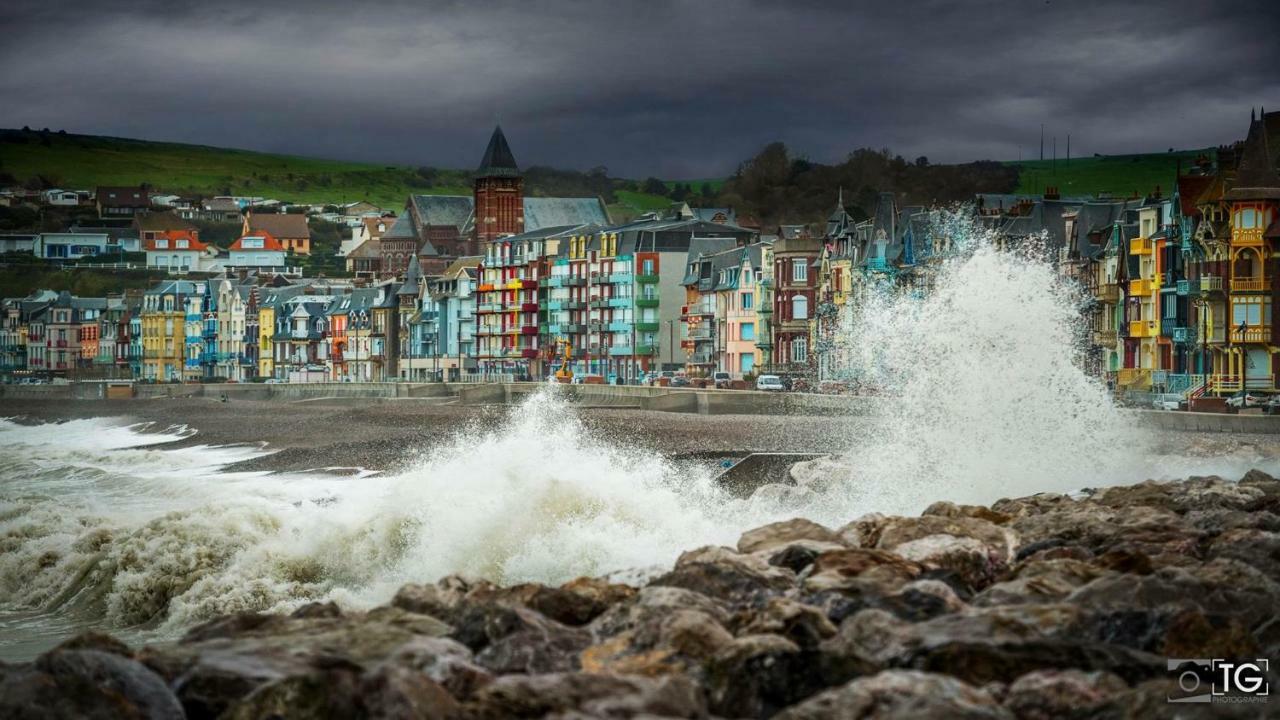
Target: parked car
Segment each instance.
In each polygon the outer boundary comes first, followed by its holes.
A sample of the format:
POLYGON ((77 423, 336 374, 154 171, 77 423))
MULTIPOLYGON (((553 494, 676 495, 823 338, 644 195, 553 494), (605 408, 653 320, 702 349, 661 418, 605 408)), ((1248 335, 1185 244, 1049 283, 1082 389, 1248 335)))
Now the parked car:
POLYGON ((1275 415, 1280 414, 1280 395, 1272 395, 1262 406, 1263 413, 1267 415, 1275 415))
POLYGON ((756 389, 762 391, 785 391, 785 387, 780 377, 775 375, 761 375, 756 382, 756 389))
POLYGON ((264 384, 287 384, 288 381, 284 379, 275 378, 271 378, 266 380, 264 384))
POLYGON ((1173 411, 1185 409, 1186 405, 1186 400, 1183 395, 1175 393, 1156 394, 1152 400, 1152 404, 1155 409, 1173 411))
POLYGON ((688 378, 683 376, 675 376, 670 379, 669 387, 690 387, 690 382, 688 378))
POLYGON ((713 373, 711 380, 714 382, 714 387, 718 389, 724 389, 728 388, 732 378, 728 372, 718 371, 713 373))
POLYGON ((1272 397, 1268 394, 1249 390, 1242 390, 1227 398, 1227 405, 1232 408, 1239 410, 1249 408, 1261 407, 1272 397))

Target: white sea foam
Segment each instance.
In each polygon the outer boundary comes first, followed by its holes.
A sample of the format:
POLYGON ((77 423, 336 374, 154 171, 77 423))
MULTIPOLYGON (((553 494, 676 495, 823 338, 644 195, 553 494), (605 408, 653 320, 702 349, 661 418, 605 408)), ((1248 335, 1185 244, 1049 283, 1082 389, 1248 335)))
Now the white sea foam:
POLYGON ((163 448, 191 431, 125 425, 106 418, 36 426, 0 421, 0 630, 0 656, 37 653, 39 642, 6 651, 5 642, 34 633, 55 637, 87 626, 168 636, 202 619, 237 610, 285 610, 313 599, 332 599, 356 608, 386 601, 404 582, 429 582, 453 572, 505 582, 559 582, 576 576, 626 572, 638 577, 668 566, 682 550, 708 544, 732 544, 743 530, 772 520, 802 516, 835 526, 868 511, 917 512, 934 499, 986 502, 1002 497, 1208 472, 1237 476, 1252 465, 1280 473, 1280 464, 1267 449, 1242 444, 1234 453, 1205 458, 1176 439, 1171 453, 1112 406, 1102 386, 1079 371, 1073 355, 1078 299, 1046 264, 992 249, 978 230, 958 224, 967 250, 944 266, 934 293, 924 298, 889 293, 875 296, 842 332, 847 368, 882 386, 888 399, 879 415, 832 422, 830 431, 849 435, 848 454, 825 466, 822 482, 805 492, 768 491, 743 501, 720 492, 706 470, 675 463, 659 454, 595 438, 568 407, 546 392, 534 395, 494 430, 462 432, 394 474, 260 473, 222 472, 228 464, 266 452, 258 446, 163 448))

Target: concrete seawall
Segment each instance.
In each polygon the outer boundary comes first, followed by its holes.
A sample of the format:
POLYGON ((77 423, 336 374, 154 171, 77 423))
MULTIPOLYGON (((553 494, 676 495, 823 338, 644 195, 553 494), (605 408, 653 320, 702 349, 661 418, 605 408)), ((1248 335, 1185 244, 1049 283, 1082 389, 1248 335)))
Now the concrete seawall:
MULTIPOLYGON (((541 383, 337 383, 263 384, 251 383, 187 384, 133 384, 133 400, 169 398, 221 398, 224 394, 229 401, 244 400, 292 402, 330 398, 407 399, 434 399, 466 405, 514 404, 549 386, 564 400, 581 408, 609 408, 712 415, 868 415, 875 411, 882 399, 797 393, 782 393, 631 386, 589 385, 549 385, 541 383)), ((1163 431, 1280 434, 1280 416, 1239 415, 1142 410, 1126 410, 1140 425, 1163 431)), ((107 400, 109 384, 100 381, 52 385, 0 385, 0 398, 20 400, 107 400)))

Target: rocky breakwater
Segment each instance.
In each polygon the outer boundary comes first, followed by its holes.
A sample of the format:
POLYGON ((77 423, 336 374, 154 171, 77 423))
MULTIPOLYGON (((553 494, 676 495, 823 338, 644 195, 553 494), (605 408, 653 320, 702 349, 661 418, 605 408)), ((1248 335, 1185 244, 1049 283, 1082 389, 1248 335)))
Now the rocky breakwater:
MULTIPOLYGON (((1276 658, 1280 653, 1280 482, 1256 470, 1237 482, 1214 477, 1097 490, 1078 498, 1044 494, 980 507, 937 502, 918 517, 867 515, 836 529, 800 519, 760 527, 743 535, 735 548, 707 547, 686 551, 670 570, 638 588, 585 577, 558 587, 529 584, 504 587, 457 577, 402 588, 389 605, 357 613, 326 603, 303 606, 290 615, 239 613, 195 627, 179 642, 133 649, 102 635, 84 635, 26 664, 0 666, 0 717, 281 718, 758 718, 1170 718, 1187 708, 1165 702, 1178 689, 1166 666, 1166 657, 1276 658)), ((1280 708, 1261 705, 1215 705, 1214 716, 1257 717, 1280 708)))

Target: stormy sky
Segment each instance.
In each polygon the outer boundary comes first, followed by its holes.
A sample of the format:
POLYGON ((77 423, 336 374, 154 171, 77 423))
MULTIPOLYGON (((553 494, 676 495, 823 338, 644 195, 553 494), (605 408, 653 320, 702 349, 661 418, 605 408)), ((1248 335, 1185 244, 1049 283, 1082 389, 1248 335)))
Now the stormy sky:
POLYGON ((0 7, 0 126, 43 128, 388 163, 470 168, 477 163, 494 121, 501 121, 519 163, 578 168, 606 165, 614 176, 685 178, 722 176, 769 141, 781 140, 812 161, 835 162, 857 147, 885 147, 910 158, 926 154, 934 163, 1037 156, 1041 122, 1063 153, 1070 132, 1073 154, 1135 152, 1207 146, 1242 138, 1251 106, 1280 106, 1280 3, 1275 0, 1099 3, 1026 0, 975 2, 763 2, 704 0, 463 2, 294 0, 247 2, 5 0, 0 7))

